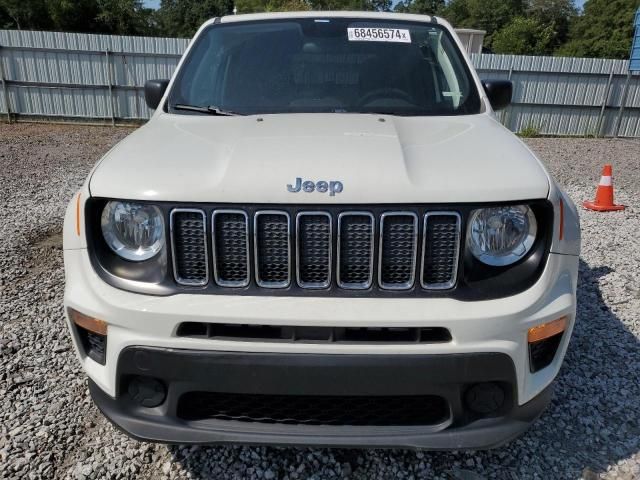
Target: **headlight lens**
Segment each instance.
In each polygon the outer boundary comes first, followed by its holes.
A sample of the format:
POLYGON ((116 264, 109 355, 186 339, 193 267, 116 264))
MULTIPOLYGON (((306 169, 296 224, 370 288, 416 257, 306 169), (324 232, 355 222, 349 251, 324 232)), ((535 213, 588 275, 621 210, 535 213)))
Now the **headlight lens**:
POLYGON ((110 201, 105 205, 101 218, 101 225, 103 236, 107 244, 116 254, 125 259, 133 261, 141 261, 149 259, 156 255, 164 246, 164 220, 161 212, 156 206, 116 201, 110 201))
POLYGON ((531 248, 536 237, 537 225, 535 216, 531 209, 525 205, 497 207, 474 210, 470 216, 467 239, 468 246, 475 257, 485 264, 493 266, 506 266, 516 262, 527 254, 531 248))

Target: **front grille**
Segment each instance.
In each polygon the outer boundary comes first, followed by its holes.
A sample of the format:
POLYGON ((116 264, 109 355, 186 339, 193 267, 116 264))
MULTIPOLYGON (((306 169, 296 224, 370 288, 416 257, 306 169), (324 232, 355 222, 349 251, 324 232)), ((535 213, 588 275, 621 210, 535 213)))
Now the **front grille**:
POLYGON ((425 215, 424 230, 422 277, 421 281, 424 288, 437 289, 445 289, 450 288, 455 284, 459 253, 460 214, 451 212, 430 212, 425 215))
POLYGON ((442 290, 455 287, 459 260, 461 219, 457 212, 449 211, 428 212, 396 211, 339 211, 244 209, 220 208, 206 211, 198 209, 174 209, 171 213, 171 240, 175 281, 184 286, 203 286, 209 283, 209 266, 215 287, 251 287, 261 289, 336 290, 366 291, 376 288, 387 291, 442 290), (212 224, 207 232, 207 216, 212 224))
POLYGON ((254 230, 255 240, 255 260, 256 267, 255 272, 257 284, 262 287, 282 288, 288 286, 290 282, 291 266, 290 216, 286 213, 277 211, 262 211, 256 213, 254 230))
POLYGON ((172 237, 174 276, 177 283, 184 285, 205 285, 208 281, 208 268, 206 232, 206 218, 203 211, 192 209, 176 209, 171 212, 170 223, 172 237))
POLYGON ((304 288, 326 288, 331 283, 331 246, 332 242, 331 231, 332 217, 327 213, 320 213, 304 212, 297 215, 297 280, 299 285, 304 288))
POLYGON ((213 241, 214 263, 214 275, 216 283, 221 286, 247 286, 250 278, 249 267, 249 236, 248 217, 245 212, 234 210, 217 210, 213 215, 213 241))
POLYGON ((373 267, 374 241, 374 232, 375 224, 373 214, 366 212, 347 212, 340 215, 338 221, 338 257, 339 257, 337 282, 341 288, 352 289, 367 289, 372 285, 373 267))
POLYGON ((447 400, 442 397, 432 395, 410 396, 342 396, 300 395, 272 395, 196 392, 189 392, 182 395, 178 403, 177 416, 187 421, 208 420, 219 420, 257 423, 299 425, 381 426, 438 425, 448 420, 450 414, 447 400))
POLYGON ((415 268, 418 228, 417 216, 413 213, 397 212, 383 214, 381 219, 379 283, 382 288, 393 289, 408 289, 413 286, 415 275, 415 268))
POLYGON ((177 329, 177 336, 192 338, 207 338, 221 340, 250 341, 267 341, 313 343, 363 343, 370 344, 443 343, 451 341, 451 334, 445 327, 339 327, 293 326, 208 323, 200 322, 182 322, 177 329))

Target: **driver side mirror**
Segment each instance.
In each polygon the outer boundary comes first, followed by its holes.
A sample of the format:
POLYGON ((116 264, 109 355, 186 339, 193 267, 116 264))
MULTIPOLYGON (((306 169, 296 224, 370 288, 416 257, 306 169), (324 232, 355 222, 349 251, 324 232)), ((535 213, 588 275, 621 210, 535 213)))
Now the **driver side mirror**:
POLYGON ((158 80, 150 80, 146 81, 144 89, 145 96, 145 100, 149 108, 156 110, 166 90, 170 80, 164 79, 160 79, 158 80))
POLYGON ((506 108, 511 103, 513 86, 511 81, 505 80, 483 80, 482 84, 493 109, 497 111, 506 108))

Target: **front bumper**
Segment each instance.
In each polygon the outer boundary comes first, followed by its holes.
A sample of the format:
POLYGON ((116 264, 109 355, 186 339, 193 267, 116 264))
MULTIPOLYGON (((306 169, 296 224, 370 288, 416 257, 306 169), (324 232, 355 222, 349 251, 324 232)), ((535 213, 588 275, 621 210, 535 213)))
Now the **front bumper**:
POLYGON ((100 365, 84 353, 75 328, 70 325, 79 358, 90 379, 91 392, 100 409, 122 429, 139 438, 168 442, 218 443, 223 442, 332 445, 402 446, 435 449, 493 447, 521 433, 541 413, 549 399, 551 383, 559 371, 574 324, 578 258, 570 255, 550 254, 545 269, 536 284, 522 293, 502 299, 466 302, 445 298, 359 298, 263 297, 179 294, 167 297, 146 296, 117 289, 101 280, 92 268, 86 248, 64 251, 66 277, 65 306, 108 322, 108 335, 105 365, 100 365), (409 388, 420 388, 422 393, 443 395, 452 410, 447 422, 434 425, 391 427, 344 427, 321 425, 285 425, 206 420, 185 420, 175 415, 182 387, 190 391, 219 390, 221 384, 230 391, 260 393, 265 387, 286 395, 296 391, 296 385, 308 385, 314 395, 327 394, 330 382, 316 383, 318 377, 332 378, 339 392, 359 387, 362 394, 371 395, 374 387, 388 395, 409 394, 409 388), (180 322, 209 322, 265 325, 399 327, 445 327, 451 332, 452 341, 432 344, 348 344, 247 341, 177 337, 180 322), (552 363, 538 372, 530 372, 527 329, 566 316, 567 328, 552 363), (496 415, 483 418, 470 418, 463 404, 464 392, 472 383, 496 381, 507 386, 508 406, 496 415), (153 375, 167 383, 169 395, 163 406, 146 409, 128 404, 123 383, 129 375, 153 375), (155 352, 145 374, 134 361, 126 360, 135 349, 155 352), (278 357, 286 364, 263 374, 262 363, 278 357), (231 359, 243 367, 233 376, 221 379, 231 359), (498 364, 483 364, 485 356, 499 358, 498 364), (386 380, 375 385, 383 371, 386 380), (322 368, 307 364, 319 360, 322 368))
MULTIPOLYGON (((516 378, 514 366, 509 356, 497 353, 434 355, 329 355, 220 352, 133 347, 123 350, 118 363, 118 398, 112 398, 90 380, 90 390, 95 403, 115 425, 130 435, 142 440, 172 443, 225 443, 326 446, 401 447, 432 449, 475 449, 495 447, 521 434, 540 414, 549 402, 551 392, 549 387, 526 404, 517 407, 516 378), (395 426, 349 425, 349 421, 363 412, 334 411, 347 425, 314 424, 314 420, 323 416, 312 407, 315 396, 336 396, 343 399, 366 399, 373 411, 377 401, 388 401, 390 394, 400 399, 396 404, 405 405, 404 400, 423 395, 436 396, 446 403, 445 414, 421 425, 395 426), (240 403, 221 411, 236 418, 223 420, 212 416, 210 411, 199 413, 184 403, 193 392, 222 392, 257 397, 260 403, 259 414, 240 403), (477 382, 488 382, 503 392, 502 404, 491 414, 478 414, 469 409, 465 394, 477 382), (132 378, 156 378, 164 384, 165 399, 158 407, 143 407, 129 386, 132 378), (279 414, 307 418, 305 422, 294 424, 273 422, 279 414), (307 405, 300 413, 299 398, 304 398, 307 405), (283 391, 288 398, 282 401, 283 391)), ((412 413, 399 409, 394 413, 385 412, 392 418, 406 419, 412 413)), ((324 412, 329 419, 331 412, 324 412)))

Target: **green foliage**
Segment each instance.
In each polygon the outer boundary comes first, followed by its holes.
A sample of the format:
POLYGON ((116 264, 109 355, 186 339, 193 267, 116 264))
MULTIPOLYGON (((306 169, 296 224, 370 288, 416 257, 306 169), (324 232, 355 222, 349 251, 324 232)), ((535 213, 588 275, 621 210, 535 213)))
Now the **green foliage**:
MULTIPOLYGON (((640 0, 586 0, 582 16, 577 14, 573 0, 400 0, 394 5, 393 0, 235 0, 238 13, 315 10, 346 10, 393 11, 421 14, 436 14, 449 20, 455 27, 486 30, 485 47, 497 53, 537 55, 562 55, 619 58, 628 58, 633 30, 634 11, 640 6, 640 0)), ((144 7, 144 0, 0 0, 0 28, 69 31, 76 32, 191 37, 203 22, 213 17, 230 14, 234 7, 234 0, 162 0, 157 12, 144 7)))
POLYGON ((102 31, 97 21, 97 17, 100 13, 100 9, 96 0, 49 0, 47 3, 47 10, 50 16, 53 27, 56 30, 75 32, 90 31, 102 31))
POLYGON ((103 30, 109 33, 116 34, 126 34, 133 32, 140 34, 152 33, 150 19, 153 11, 143 7, 142 0, 98 0, 99 12, 96 18, 97 23, 101 25, 103 30))
POLYGON ((235 5, 238 13, 270 12, 283 11, 304 11, 312 9, 310 5, 306 0, 236 0, 235 5))
POLYGON ((553 37, 550 47, 554 50, 562 44, 566 42, 571 22, 575 19, 577 12, 573 0, 529 0, 527 12, 530 18, 533 18, 543 25, 551 27, 553 32, 553 37))
POLYGON ((4 23, 4 28, 33 29, 49 29, 53 27, 52 22, 47 10, 47 2, 44 0, 0 0, 0 18, 2 18, 4 23))
POLYGON ((231 13, 233 8, 233 0, 162 0, 160 8, 156 13, 156 17, 160 31, 166 36, 188 37, 192 37, 199 26, 205 21, 211 18, 231 13))
POLYGON ((288 11, 323 10, 321 11, 334 10, 389 11, 392 4, 392 0, 236 0, 235 5, 239 13, 265 12, 276 11, 288 11))
POLYGON ((432 15, 436 14, 445 7, 445 0, 405 0, 400 2, 395 6, 394 11, 398 12, 420 14, 432 15))
POLYGON ((493 40, 493 51, 496 53, 503 53, 523 55, 539 55, 550 54, 553 49, 553 44, 555 37, 555 33, 552 25, 543 23, 534 17, 516 17, 507 25, 495 34, 493 40))
POLYGON ((468 9, 470 16, 470 21, 473 27, 486 31, 485 44, 491 47, 494 34, 498 30, 506 25, 515 17, 524 13, 524 0, 468 0, 468 9))
POLYGON ((535 138, 540 136, 540 128, 533 124, 534 123, 530 123, 525 127, 519 132, 518 131, 518 136, 525 138, 535 138))
POLYGON ((153 33, 150 19, 153 11, 143 7, 141 0, 0 0, 0 27, 6 28, 97 33, 130 34, 144 34, 153 33))
POLYGON ((473 21, 469 12, 468 0, 451 0, 443 7, 438 10, 438 14, 449 21, 453 25, 459 28, 474 28, 473 21))
POLYGON ((552 54, 557 47, 566 41, 570 23, 577 13, 572 0, 451 0, 444 7, 440 8, 438 14, 450 21, 455 27, 481 29, 486 31, 485 46, 496 53, 527 54, 552 54))
POLYGON ((633 20, 635 12, 640 5, 640 0, 588 0, 584 6, 584 14, 576 18, 569 30, 569 41, 558 50, 559 55, 586 57, 627 58, 630 52, 633 31, 633 20))

